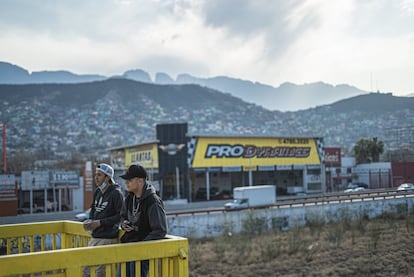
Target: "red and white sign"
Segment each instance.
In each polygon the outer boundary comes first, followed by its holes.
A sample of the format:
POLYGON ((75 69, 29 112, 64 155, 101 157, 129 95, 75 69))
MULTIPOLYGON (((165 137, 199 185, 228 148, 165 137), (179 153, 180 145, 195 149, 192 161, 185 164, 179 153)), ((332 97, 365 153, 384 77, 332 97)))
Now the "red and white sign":
POLYGON ((328 167, 340 167, 341 165, 341 148, 325 148, 325 166, 328 167))

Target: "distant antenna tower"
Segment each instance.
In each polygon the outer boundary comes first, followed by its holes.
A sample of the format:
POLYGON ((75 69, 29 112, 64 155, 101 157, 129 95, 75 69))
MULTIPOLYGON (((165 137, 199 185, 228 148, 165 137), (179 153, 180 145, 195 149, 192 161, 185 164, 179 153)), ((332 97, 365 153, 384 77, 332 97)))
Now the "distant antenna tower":
POLYGON ((370 76, 370 92, 373 92, 373 75, 371 71, 370 76))

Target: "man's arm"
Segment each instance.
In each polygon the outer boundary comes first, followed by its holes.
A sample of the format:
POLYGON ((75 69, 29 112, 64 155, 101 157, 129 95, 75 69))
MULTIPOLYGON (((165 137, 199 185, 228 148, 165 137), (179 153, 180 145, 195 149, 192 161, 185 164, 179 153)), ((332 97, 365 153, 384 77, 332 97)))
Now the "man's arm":
POLYGON ((112 226, 120 223, 121 213, 121 212, 123 205, 123 197, 121 192, 117 190, 114 191, 116 191, 113 196, 112 199, 113 203, 114 215, 104 218, 100 220, 100 225, 107 226, 111 227, 112 226))
POLYGON ((151 231, 144 239, 144 241, 151 240, 161 239, 164 238, 167 233, 167 219, 166 214, 164 209, 160 203, 156 201, 155 203, 148 208, 148 214, 151 231))

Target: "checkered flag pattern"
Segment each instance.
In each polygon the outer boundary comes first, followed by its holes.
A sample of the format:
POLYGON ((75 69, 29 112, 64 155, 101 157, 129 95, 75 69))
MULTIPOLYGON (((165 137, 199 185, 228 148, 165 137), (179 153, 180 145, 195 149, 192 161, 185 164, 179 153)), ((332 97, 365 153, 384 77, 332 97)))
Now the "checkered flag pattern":
POLYGON ((316 138, 315 141, 317 149, 321 163, 322 165, 324 162, 325 155, 324 150, 324 145, 323 138, 316 138))
POLYGON ((194 159, 195 152, 197 145, 197 138, 194 138, 194 137, 190 139, 187 144, 188 154, 187 161, 189 169, 190 168, 192 168, 192 164, 194 159))

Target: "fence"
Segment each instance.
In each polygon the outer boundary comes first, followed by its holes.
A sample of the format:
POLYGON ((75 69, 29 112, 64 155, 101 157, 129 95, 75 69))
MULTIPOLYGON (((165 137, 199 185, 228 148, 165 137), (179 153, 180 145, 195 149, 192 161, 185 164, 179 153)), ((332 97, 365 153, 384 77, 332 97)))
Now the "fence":
POLYGON ((1 253, 0 260, 0 276, 24 276, 31 275, 81 277, 83 267, 91 267, 91 277, 95 276, 94 266, 105 265, 106 276, 117 276, 117 270, 121 270, 121 276, 125 276, 126 262, 135 262, 138 273, 141 260, 149 260, 149 277, 162 276, 188 276, 188 242, 186 238, 169 235, 163 240, 90 247, 86 247, 91 236, 83 230, 82 223, 69 221, 57 221, 53 222, 0 225, 0 249, 1 253))
POLYGON ((368 190, 349 193, 335 193, 301 196, 294 196, 279 198, 274 205, 242 209, 227 210, 223 208, 218 208, 206 210, 194 210, 190 212, 186 211, 170 213, 168 217, 168 221, 169 231, 175 235, 196 238, 207 238, 220 236, 229 231, 234 234, 238 233, 243 231, 243 224, 251 216, 264 222, 268 228, 279 228, 285 230, 294 227, 300 227, 305 225, 308 219, 317 214, 328 222, 332 222, 341 219, 341 214, 346 211, 350 214, 355 215, 359 215, 363 214, 370 218, 374 218, 385 213, 394 213, 400 210, 401 207, 405 207, 410 212, 414 211, 414 191, 404 192, 398 192, 394 189, 368 190))

